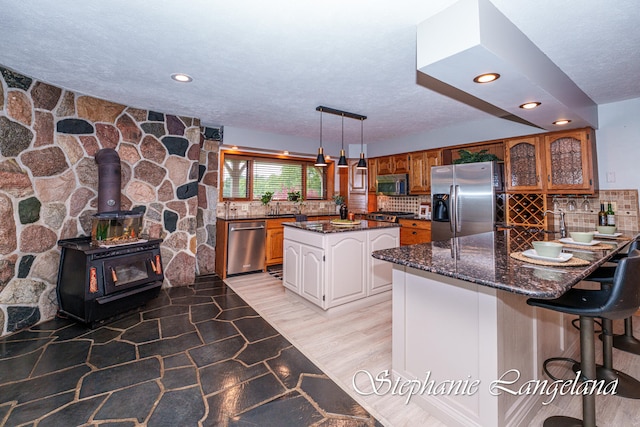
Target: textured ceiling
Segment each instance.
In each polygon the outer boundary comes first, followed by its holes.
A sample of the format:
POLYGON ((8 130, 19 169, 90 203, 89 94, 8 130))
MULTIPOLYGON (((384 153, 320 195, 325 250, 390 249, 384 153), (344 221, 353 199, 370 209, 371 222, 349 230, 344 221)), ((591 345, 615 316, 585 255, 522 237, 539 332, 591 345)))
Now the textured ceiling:
MULTIPOLYGON (((68 89, 136 107, 202 118, 204 124, 229 126, 315 139, 318 133, 319 114, 315 109, 318 104, 366 115, 367 144, 486 118, 488 114, 416 84, 416 25, 454 2, 450 0, 343 1, 274 0, 267 2, 259 0, 142 1, 0 0, 0 65, 68 89), (176 83, 168 77, 175 72, 185 72, 195 79, 189 84, 176 83)), ((494 4, 597 104, 640 97, 640 9, 637 0, 491 0, 494 4)), ((359 135, 359 124, 345 121, 345 133, 359 135)), ((327 129, 328 138, 338 135, 327 129)))

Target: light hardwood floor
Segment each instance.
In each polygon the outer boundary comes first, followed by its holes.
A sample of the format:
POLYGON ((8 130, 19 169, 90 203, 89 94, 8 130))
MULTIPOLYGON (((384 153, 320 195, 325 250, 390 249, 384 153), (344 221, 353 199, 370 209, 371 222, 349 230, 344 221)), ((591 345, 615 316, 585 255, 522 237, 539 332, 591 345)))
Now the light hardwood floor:
MULTIPOLYGON (((391 368, 391 299, 369 307, 328 315, 295 295, 285 293, 282 283, 265 272, 228 278, 224 281, 244 299, 264 318, 358 402, 387 427, 440 427, 445 425, 413 402, 405 404, 405 397, 388 395, 380 396, 373 395, 363 396, 355 391, 353 383, 354 374, 363 369, 375 375, 391 368)), ((640 400, 629 399, 613 396, 598 396, 596 405, 598 427, 640 426, 640 400)), ((574 396, 563 396, 555 399, 552 404, 540 407, 530 426, 541 426, 545 418, 552 415, 566 415, 581 418, 581 399, 574 396)), ((640 357, 614 349, 614 368, 640 379, 640 357)), ((597 363, 601 362, 600 340, 596 340, 597 363)), ((364 377, 358 376, 357 386, 361 389, 366 388, 364 377)), ((635 321, 636 337, 640 336, 640 321, 635 321)), ((616 322, 615 333, 621 333, 621 322, 616 322)))

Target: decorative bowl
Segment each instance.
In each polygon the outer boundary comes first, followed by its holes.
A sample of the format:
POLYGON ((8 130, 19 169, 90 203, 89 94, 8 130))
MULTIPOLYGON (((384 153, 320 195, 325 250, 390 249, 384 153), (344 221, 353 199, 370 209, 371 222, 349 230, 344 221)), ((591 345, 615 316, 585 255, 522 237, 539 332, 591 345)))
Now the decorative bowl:
POLYGON ((551 258, 558 258, 562 250, 563 245, 559 243, 544 241, 533 241, 532 243, 535 250, 538 255, 551 258))
POLYGON ((570 232, 570 235, 574 242, 585 243, 589 243, 593 240, 594 234, 593 232, 570 232))
POLYGON ((616 232, 617 228, 616 226, 597 226, 597 229, 598 233, 603 234, 613 234, 616 232))

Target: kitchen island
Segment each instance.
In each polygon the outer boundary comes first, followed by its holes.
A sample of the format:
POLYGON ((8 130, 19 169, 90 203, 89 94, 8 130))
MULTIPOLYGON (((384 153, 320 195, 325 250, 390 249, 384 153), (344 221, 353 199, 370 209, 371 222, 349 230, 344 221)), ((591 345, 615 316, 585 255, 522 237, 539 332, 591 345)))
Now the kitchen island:
POLYGON ((392 267, 389 263, 372 258, 371 252, 399 246, 399 225, 395 223, 363 220, 348 224, 334 224, 330 221, 284 222, 283 286, 288 290, 304 298, 327 312, 374 303, 390 298, 392 279, 392 267))
POLYGON ((556 298, 587 276, 628 242, 620 240, 612 240, 600 250, 578 250, 572 255, 585 261, 583 266, 542 266, 516 260, 509 254, 530 248, 530 241, 553 239, 548 233, 530 234, 529 243, 511 229, 374 252, 373 257, 393 263, 392 320, 392 368, 395 378, 428 387, 411 397, 448 425, 473 426, 507 426, 526 425, 542 401, 549 400, 551 396, 525 392, 524 385, 547 379, 542 373, 542 362, 549 357, 578 353, 578 333, 569 325, 572 317, 526 305, 527 297, 556 298))

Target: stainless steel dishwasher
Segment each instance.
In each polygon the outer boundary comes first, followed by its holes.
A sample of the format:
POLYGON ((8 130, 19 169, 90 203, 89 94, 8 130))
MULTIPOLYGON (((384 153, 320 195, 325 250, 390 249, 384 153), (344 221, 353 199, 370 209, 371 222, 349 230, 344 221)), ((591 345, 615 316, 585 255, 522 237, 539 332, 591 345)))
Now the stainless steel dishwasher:
POLYGON ((265 221, 252 221, 250 222, 229 222, 228 227, 227 264, 227 275, 241 273, 259 270, 263 270, 265 265, 265 252, 266 230, 265 221))

